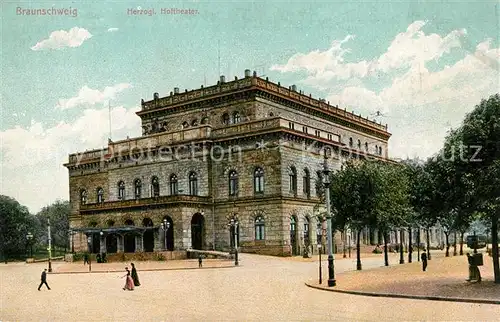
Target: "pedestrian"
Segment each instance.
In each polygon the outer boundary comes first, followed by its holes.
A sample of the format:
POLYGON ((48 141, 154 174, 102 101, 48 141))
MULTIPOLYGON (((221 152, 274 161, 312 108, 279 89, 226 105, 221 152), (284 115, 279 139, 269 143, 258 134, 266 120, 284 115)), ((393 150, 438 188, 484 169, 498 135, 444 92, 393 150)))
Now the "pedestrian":
POLYGON ((38 291, 40 291, 40 287, 41 288, 43 284, 45 284, 49 291, 50 290, 52 289, 48 286, 46 279, 47 277, 47 269, 44 269, 44 270, 41 275, 41 282, 38 288, 38 291))
POLYGON ((427 265, 427 256, 426 249, 424 248, 422 253, 421 255, 422 265, 423 271, 426 271, 427 265))
POLYGON ((84 264, 85 266, 88 262, 89 264, 89 257, 87 253, 85 253, 84 256, 84 264))
POLYGON ((131 271, 131 276, 133 280, 134 284, 134 286, 140 286, 140 284, 136 268, 135 267, 134 263, 131 263, 132 270, 131 271))
POLYGON ((202 268, 202 264, 203 258, 201 254, 199 254, 198 260, 199 264, 199 268, 202 268))
POLYGON ((125 285, 124 284, 123 290, 134 290, 134 283, 132 279, 130 270, 126 266, 126 271, 127 273, 121 278, 126 278, 125 285))

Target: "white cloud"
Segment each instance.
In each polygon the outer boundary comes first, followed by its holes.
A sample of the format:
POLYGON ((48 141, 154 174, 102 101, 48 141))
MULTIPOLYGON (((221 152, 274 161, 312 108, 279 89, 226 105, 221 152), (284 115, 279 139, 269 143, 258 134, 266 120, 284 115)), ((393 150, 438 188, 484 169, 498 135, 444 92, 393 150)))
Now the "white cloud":
POLYGON ((441 148, 443 140, 450 126, 458 127, 466 113, 472 110, 480 100, 498 92, 499 86, 499 73, 494 62, 498 63, 500 59, 500 48, 489 49, 490 41, 486 40, 477 46, 478 50, 453 64, 433 73, 423 66, 413 66, 404 75, 394 78, 391 84, 379 92, 372 91, 363 86, 357 87, 347 87, 336 93, 331 93, 327 96, 327 100, 362 112, 365 116, 373 113, 378 110, 387 116, 376 119, 389 124, 389 130, 394 134, 390 141, 390 147, 391 155, 402 157, 418 155, 424 158, 436 152, 441 148))
POLYGON ((68 31, 61 30, 57 31, 53 31, 50 35, 48 39, 45 39, 37 43, 35 46, 31 47, 32 50, 36 51, 48 49, 61 49, 67 47, 78 47, 82 45, 84 41, 91 38, 92 34, 86 29, 77 27, 73 27, 68 31))
POLYGON ((498 92, 499 86, 500 58, 500 48, 491 48, 491 40, 487 39, 475 45, 470 45, 465 29, 454 30, 444 36, 433 34, 426 35, 421 29, 426 22, 418 21, 411 24, 405 32, 397 34, 383 54, 369 61, 345 62, 343 56, 350 50, 342 47, 352 36, 334 43, 330 49, 324 52, 316 50, 306 54, 297 54, 291 57, 285 65, 275 65, 272 69, 282 72, 307 71, 307 77, 300 82, 324 92, 327 101, 342 108, 346 107, 350 110, 389 125, 389 131, 393 134, 389 142, 389 152, 391 156, 404 158, 418 156, 425 158, 436 152, 441 148, 445 136, 451 126, 457 128, 467 112, 471 111, 480 100, 498 92), (476 52, 469 53, 454 63, 448 63, 440 69, 435 67, 431 70, 426 63, 437 60, 455 48, 460 48, 464 52, 471 49, 476 52), (366 80, 374 80, 381 72, 387 79, 377 79, 375 86, 366 80), (376 111, 382 112, 382 116, 376 116, 376 111))
POLYGON ((68 109, 83 105, 93 105, 107 101, 116 97, 116 94, 128 88, 132 88, 132 85, 127 83, 121 83, 111 86, 105 87, 103 91, 100 91, 96 89, 92 89, 85 85, 80 90, 77 96, 67 99, 60 99, 56 107, 60 109, 68 109))
MULTIPOLYGON (((68 161, 68 154, 107 146, 107 140, 109 135, 108 108, 84 110, 82 115, 72 123, 61 122, 51 127, 47 127, 34 120, 29 128, 17 127, 0 132, 2 162, 1 169, 3 182, 0 193, 14 197, 22 204, 28 206, 31 211, 36 211, 58 198, 68 199, 68 173, 63 164, 68 161)), ((128 135, 134 137, 141 136, 140 119, 135 113, 139 108, 125 108, 121 106, 111 109, 113 140, 124 139, 128 135)))
POLYGON ((111 32, 115 32, 119 30, 119 28, 111 27, 113 28, 110 28, 106 31, 111 32))
POLYGON ((385 53, 378 57, 353 63, 345 63, 344 56, 352 50, 343 47, 349 40, 355 39, 351 34, 340 41, 334 41, 331 47, 325 51, 316 50, 306 54, 298 53, 291 57, 285 65, 273 65, 270 69, 282 72, 295 72, 305 70, 310 74, 306 84, 325 84, 325 81, 338 80, 345 80, 353 78, 364 78, 379 72, 388 73, 394 70, 437 59, 454 48, 461 47, 460 38, 466 35, 466 29, 454 30, 444 37, 434 34, 427 35, 420 30, 427 23, 423 21, 417 21, 408 26, 407 31, 397 34, 385 53))

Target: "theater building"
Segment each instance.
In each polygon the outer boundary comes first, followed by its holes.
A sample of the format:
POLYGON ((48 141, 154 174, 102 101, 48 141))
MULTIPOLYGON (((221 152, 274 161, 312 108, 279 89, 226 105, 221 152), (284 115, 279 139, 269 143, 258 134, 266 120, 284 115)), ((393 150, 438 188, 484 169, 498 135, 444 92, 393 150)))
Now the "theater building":
POLYGON ((325 232, 320 218, 325 214, 321 204, 318 181, 321 177, 325 151, 329 151, 327 163, 330 170, 337 170, 346 158, 362 156, 385 160, 388 154, 387 147, 389 136, 387 126, 374 122, 297 90, 295 85, 283 87, 246 70, 243 78, 226 82, 224 76, 213 86, 182 92, 177 88, 164 98, 154 92, 152 100, 141 102, 141 110, 136 113, 142 122, 142 136, 119 141, 109 141, 107 148, 70 154, 68 163, 71 212, 70 225, 73 232, 71 240, 75 250, 112 253, 159 252, 185 253, 186 249, 199 249, 229 251, 236 243, 241 252, 286 256, 299 254, 309 245, 314 245, 325 232), (238 225, 232 229, 228 224, 231 218, 237 218, 238 225))

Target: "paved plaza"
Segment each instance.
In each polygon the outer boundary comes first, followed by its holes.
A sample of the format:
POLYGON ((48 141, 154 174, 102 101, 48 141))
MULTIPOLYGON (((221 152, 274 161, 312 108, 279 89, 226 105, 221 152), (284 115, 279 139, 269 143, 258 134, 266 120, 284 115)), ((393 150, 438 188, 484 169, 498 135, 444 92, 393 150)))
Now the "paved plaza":
MULTIPOLYGON (((500 314, 500 305, 370 297, 321 291, 307 287, 303 283, 318 276, 318 261, 294 260, 246 254, 241 254, 240 267, 223 268, 153 271, 141 271, 141 262, 136 263, 142 285, 133 291, 122 291, 124 280, 119 272, 87 274, 48 274, 48 282, 52 290, 37 291, 41 271, 47 263, 26 264, 22 263, 0 264, 0 321, 158 321, 162 320, 211 321, 272 321, 285 320, 318 321, 322 320, 343 321, 497 321, 500 314)), ((336 260, 336 273, 340 274, 355 269, 355 257, 336 260)), ((365 270, 383 265, 383 256, 370 256, 363 259, 363 266, 365 270)), ((399 258, 398 254, 390 254, 390 265, 397 265, 399 258)), ((429 261, 431 270, 433 261, 429 261)), ((324 264, 326 275, 326 260, 324 264)))

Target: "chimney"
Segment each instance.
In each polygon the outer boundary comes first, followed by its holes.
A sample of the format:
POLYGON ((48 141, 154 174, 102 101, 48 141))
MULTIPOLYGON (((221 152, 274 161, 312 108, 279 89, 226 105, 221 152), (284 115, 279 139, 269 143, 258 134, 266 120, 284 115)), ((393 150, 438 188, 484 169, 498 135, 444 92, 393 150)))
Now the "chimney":
POLYGON ((252 72, 248 69, 246 69, 245 72, 245 78, 250 77, 251 73, 252 72))
POLYGON ((220 82, 221 84, 225 83, 225 77, 226 76, 222 75, 220 77, 220 82))
POLYGON ((180 88, 176 87, 174 89, 174 94, 179 94, 179 89, 180 88))
POLYGON ((296 85, 292 85, 291 88, 292 91, 296 92, 297 90, 296 85))
POLYGON ((153 94, 154 100, 158 100, 159 98, 159 93, 156 92, 153 94))
POLYGON ((257 72, 255 71, 253 71, 253 77, 257 77, 257 72))

